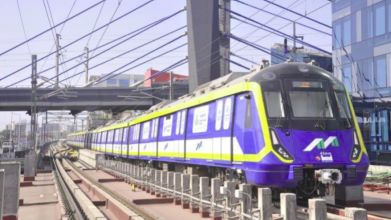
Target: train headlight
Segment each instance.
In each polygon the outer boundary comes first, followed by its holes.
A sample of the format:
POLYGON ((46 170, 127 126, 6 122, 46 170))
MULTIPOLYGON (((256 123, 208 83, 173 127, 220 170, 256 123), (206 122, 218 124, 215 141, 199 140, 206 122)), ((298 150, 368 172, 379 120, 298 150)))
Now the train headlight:
POLYGON ((357 160, 360 155, 361 151, 361 149, 358 139, 356 131, 354 131, 353 134, 354 144, 351 154, 351 160, 355 161, 356 160, 357 160))
POLYGON ((280 156, 286 160, 290 160, 294 159, 292 157, 287 150, 283 147, 278 138, 274 130, 271 130, 271 135, 272 143, 274 151, 278 153, 280 156))

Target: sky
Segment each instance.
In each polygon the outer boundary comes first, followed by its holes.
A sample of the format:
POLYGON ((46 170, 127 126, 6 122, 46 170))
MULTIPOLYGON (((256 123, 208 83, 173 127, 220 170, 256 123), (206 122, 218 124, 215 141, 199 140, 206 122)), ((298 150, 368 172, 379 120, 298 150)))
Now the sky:
MULTIPOLYGON (((51 27, 52 23, 56 24, 73 15, 100 1, 98 0, 0 0, 0 53, 51 27)), ((105 2, 47 33, 5 54, 0 56, 0 78, 30 63, 32 54, 37 54, 38 59, 54 51, 54 40, 56 32, 61 35, 60 43, 61 48, 87 33, 96 29, 142 4, 148 0, 106 0, 105 2)), ((84 53, 85 46, 92 49, 154 21, 178 11, 186 6, 186 0, 155 0, 144 7, 93 34, 62 50, 60 60, 65 60, 84 53)), ((91 60, 89 64, 91 67, 130 49, 135 47, 186 24, 186 12, 182 13, 167 21, 91 60)), ((331 25, 331 4, 326 0, 274 0, 275 3, 286 6, 290 9, 331 25)), ((283 43, 283 38, 277 36, 231 19, 231 32, 235 35, 268 48, 275 43, 283 43)), ((250 8, 238 2, 233 0, 231 9, 252 19, 291 35, 293 30, 292 23, 255 9, 250 8)), ((170 36, 90 70, 90 74, 95 75, 107 74, 119 67, 135 59, 166 42, 184 33, 185 29, 170 36)), ((182 48, 139 67, 131 70, 126 73, 135 74, 143 74, 148 68, 163 69, 187 56, 187 46, 182 48)), ((331 37, 296 25, 297 35, 303 35, 306 42, 313 44, 327 51, 331 51, 331 37)), ((246 58, 258 63, 263 59, 270 59, 270 55, 231 40, 231 51, 246 58)), ((298 16, 270 4, 262 0, 242 0, 242 1, 293 20, 298 20, 298 16)), ((30 120, 26 112, 0 112, 0 130, 12 121, 30 120)), ((31 75, 30 67, 0 81, 0 87, 4 87, 31 75)), ((63 82, 65 86, 82 86, 84 82, 84 74, 79 75, 63 82)), ((38 72, 55 64, 55 56, 53 55, 48 58, 38 62, 38 72)), ((80 58, 60 66, 60 73, 81 62, 83 58, 80 58)), ((298 21, 327 32, 332 31, 306 19, 301 19, 298 21)), ((59 80, 82 71, 84 67, 80 65, 79 67, 64 73, 59 80)), ((188 38, 184 37, 161 51, 167 50, 186 42, 188 38)), ((174 73, 188 74, 188 66, 184 65, 175 69, 174 73)), ((20 87, 30 87, 30 79, 15 86, 20 87)), ((55 74, 54 69, 41 75, 52 78, 55 74)), ((231 71, 245 71, 241 68, 231 64, 231 71)), ((160 52, 158 51, 144 59, 155 56, 160 52)), ((250 68, 251 64, 239 61, 250 68)), ((100 50, 96 50, 96 54, 108 47, 104 47, 100 50)))

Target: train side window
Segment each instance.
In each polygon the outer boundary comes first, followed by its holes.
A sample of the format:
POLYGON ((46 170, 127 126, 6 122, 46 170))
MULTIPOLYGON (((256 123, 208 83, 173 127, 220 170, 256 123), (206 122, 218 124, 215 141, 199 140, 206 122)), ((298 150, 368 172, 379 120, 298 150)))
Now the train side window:
POLYGON ((164 137, 171 136, 172 130, 172 118, 174 118, 170 115, 163 117, 163 127, 162 136, 164 137))
POLYGON ((192 132, 195 133, 199 133, 206 132, 208 129, 209 110, 209 105, 203 105, 205 106, 201 106, 194 109, 193 122, 192 132))
POLYGON ((151 138, 154 138, 155 137, 154 133, 155 135, 155 119, 152 119, 151 122, 151 138))
POLYGON ((229 128, 230 127, 231 117, 232 104, 232 100, 231 97, 225 99, 224 108, 224 118, 223 127, 225 130, 229 128))
POLYGON ((223 112, 223 100, 219 100, 217 101, 216 112, 216 117, 215 126, 215 130, 218 131, 221 129, 222 120, 223 112))
POLYGON ((251 100, 251 95, 248 94, 244 95, 244 96, 246 100, 246 104, 245 117, 245 128, 252 128, 252 117, 253 119, 252 115, 251 100))
POLYGON ((176 125, 175 134, 178 135, 179 135, 180 127, 181 113, 180 111, 176 113, 176 125))
POLYGON ((149 138, 150 126, 150 121, 146 122, 143 123, 142 139, 145 140, 149 138))
POLYGON ((118 132, 117 133, 117 137, 116 142, 120 142, 122 138, 122 135, 123 129, 121 128, 117 130, 118 132))
POLYGON ((184 134, 186 123, 185 125, 186 121, 186 110, 183 110, 182 113, 181 126, 180 133, 183 134, 184 134))
POLYGON ((154 137, 156 138, 158 134, 158 128, 159 118, 157 118, 154 120, 155 124, 154 137))
POLYGON ((129 128, 127 126, 125 129, 124 127, 122 138, 122 142, 120 143, 125 144, 127 143, 127 136, 129 128))
POLYGON ((138 124, 134 126, 133 131, 133 139, 134 141, 138 140, 139 136, 140 128, 140 124, 138 124))

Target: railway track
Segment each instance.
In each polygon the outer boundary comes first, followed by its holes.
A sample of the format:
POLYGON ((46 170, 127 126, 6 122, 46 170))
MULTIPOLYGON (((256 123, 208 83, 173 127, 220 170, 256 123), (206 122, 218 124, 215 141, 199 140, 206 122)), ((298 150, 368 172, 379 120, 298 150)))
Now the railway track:
POLYGON ((52 168, 58 188, 60 192, 62 201, 65 209, 66 215, 69 219, 74 220, 79 220, 86 219, 86 215, 85 214, 81 208, 79 203, 74 196, 65 182, 63 177, 61 173, 55 160, 58 160, 57 156, 60 152, 53 153, 53 151, 51 151, 51 159, 52 157, 51 164, 52 168))

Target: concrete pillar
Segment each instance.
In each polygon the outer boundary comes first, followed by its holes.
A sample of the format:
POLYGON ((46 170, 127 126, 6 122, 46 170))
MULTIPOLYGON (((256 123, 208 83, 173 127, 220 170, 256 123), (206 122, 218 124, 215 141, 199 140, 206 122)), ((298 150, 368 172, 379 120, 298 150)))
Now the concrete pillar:
MULTIPOLYGON (((170 190, 174 190, 174 172, 167 172, 167 188, 170 190)), ((173 197, 174 197, 174 193, 171 193, 169 190, 170 194, 169 192, 167 196, 170 195, 173 197)))
MULTIPOLYGON (((239 186, 239 190, 241 191, 243 195, 241 201, 240 200, 242 212, 248 215, 250 215, 252 210, 252 186, 249 184, 240 184, 239 186)), ((245 220, 251 220, 250 218, 246 217, 242 218, 245 220)))
MULTIPOLYGON (((227 190, 227 194, 225 195, 227 207, 231 207, 232 205, 233 204, 238 202, 236 198, 235 197, 234 192, 235 194, 236 183, 232 181, 225 181, 224 184, 224 186, 227 190)), ((235 216, 235 213, 231 211, 228 211, 228 216, 231 217, 235 216)))
POLYGON ((272 193, 270 188, 258 188, 258 209, 260 210, 259 219, 260 220, 272 220, 272 214, 273 210, 272 203, 272 193))
MULTIPOLYGON (((194 197, 199 198, 200 194, 200 188, 199 184, 200 178, 198 175, 191 175, 190 184, 190 188, 192 197, 194 197)), ((198 201, 195 201, 195 200, 191 198, 190 200, 190 204, 192 213, 198 213, 199 211, 199 205, 198 201)))
POLYGON ((135 166, 135 179, 137 179, 138 181, 139 177, 139 166, 135 166))
POLYGON ((141 179, 140 177, 141 182, 140 186, 142 190, 145 190, 146 186, 146 180, 147 178, 145 174, 146 172, 146 167, 140 167, 140 175, 141 179))
POLYGON ((174 175, 174 193, 175 191, 174 195, 175 203, 176 205, 180 205, 181 203, 180 193, 182 190, 182 185, 181 181, 182 181, 181 177, 181 173, 179 173, 175 172, 174 175))
MULTIPOLYGON (((201 177, 200 180, 200 196, 201 200, 210 200, 211 196, 209 186, 209 178, 207 177, 201 177)), ((200 209, 202 217, 206 218, 209 217, 209 207, 208 205, 201 202, 200 203, 200 209)))
POLYGON ((30 151, 26 156, 25 154, 24 163, 24 181, 32 181, 35 179, 36 171, 36 155, 35 151, 30 151))
POLYGON ((292 193, 281 193, 280 196, 281 208, 280 213, 284 220, 296 220, 296 211, 297 207, 296 202, 296 194, 292 193))
POLYGON ((152 168, 150 170, 151 175, 150 178, 150 193, 153 195, 155 195, 155 190, 156 190, 154 186, 155 183, 156 185, 155 178, 156 174, 156 170, 152 168))
POLYGON ((323 199, 309 199, 309 211, 308 209, 309 215, 309 220, 327 220, 327 208, 326 201, 323 199))
POLYGON ((368 219, 367 215, 367 211, 365 209, 361 208, 347 207, 349 208, 345 208, 345 216, 354 220, 366 220, 368 219))
POLYGON ((336 185, 335 190, 335 203, 336 205, 347 206, 356 206, 364 201, 363 190, 363 189, 362 185, 354 186, 346 186, 336 185))
POLYGON ((3 214, 4 198, 4 193, 5 177, 5 173, 4 169, 1 169, 0 172, 0 219, 3 219, 3 214))
POLYGON ((188 209, 189 207, 189 199, 188 199, 186 194, 190 194, 190 175, 188 174, 181 174, 181 186, 182 192, 181 196, 182 206, 184 209, 188 209))
POLYGON ((20 180, 20 163, 18 162, 1 162, 0 165, 0 169, 4 169, 4 187, 3 218, 12 219, 17 219, 17 215, 19 206, 19 202, 20 180))
POLYGON ((162 196, 162 197, 166 197, 167 193, 166 195, 166 190, 163 189, 167 188, 167 171, 161 171, 161 176, 160 185, 162 188, 161 192, 162 196))
POLYGON ((220 193, 220 189, 221 183, 222 181, 218 178, 213 178, 211 181, 211 189, 212 203, 213 201, 212 208, 212 215, 214 219, 220 219, 222 218, 222 214, 219 208, 213 204, 219 203, 218 204, 222 203, 221 202, 222 196, 220 193))
POLYGON ((155 185, 157 186, 155 190, 157 192, 155 193, 157 197, 160 197, 161 195, 161 189, 160 191, 159 186, 161 186, 161 170, 156 170, 155 177, 155 185))
POLYGON ((196 87, 212 80, 220 77, 220 62, 221 62, 219 50, 220 46, 219 16, 218 12, 219 8, 218 1, 202 0, 187 0, 187 14, 188 36, 189 76, 189 92, 194 91, 196 87))

